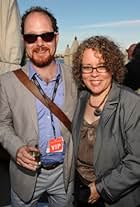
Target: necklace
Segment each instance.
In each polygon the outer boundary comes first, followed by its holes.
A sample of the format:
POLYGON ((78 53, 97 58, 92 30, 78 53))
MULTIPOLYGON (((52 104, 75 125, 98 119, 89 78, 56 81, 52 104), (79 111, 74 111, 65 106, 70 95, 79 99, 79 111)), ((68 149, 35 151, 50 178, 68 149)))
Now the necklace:
POLYGON ((104 102, 108 95, 110 91, 111 90, 109 90, 102 100, 98 106, 96 106, 92 105, 92 104, 89 98, 89 105, 93 108, 95 108, 94 113, 95 116, 101 116, 102 112, 102 109, 101 111, 100 107, 104 102))

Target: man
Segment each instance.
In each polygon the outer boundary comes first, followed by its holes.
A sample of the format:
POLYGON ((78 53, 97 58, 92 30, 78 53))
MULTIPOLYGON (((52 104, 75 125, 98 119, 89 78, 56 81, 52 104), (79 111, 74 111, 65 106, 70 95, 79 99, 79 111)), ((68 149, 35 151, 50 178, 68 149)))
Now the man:
MULTIPOLYGON (((8 72, 0 77, 0 141, 5 149, 8 151, 11 157, 10 166, 11 188, 11 195, 12 207, 31 206, 37 206, 37 202, 43 192, 47 190, 49 207, 63 207, 72 206, 72 199, 73 179, 71 166, 73 161, 73 148, 71 135, 67 128, 61 123, 57 117, 36 98, 23 85, 17 78, 13 72, 8 72), (41 166, 39 168, 37 161, 30 155, 31 151, 40 151, 41 166), (59 150, 50 150, 52 145, 59 140, 61 147, 59 150), (39 149, 31 146, 31 142, 35 142, 38 143, 39 149)), ((70 72, 70 68, 60 64, 56 61, 54 57, 56 50, 59 36, 57 22, 54 16, 46 9, 38 7, 34 7, 23 14, 21 26, 22 33, 25 44, 26 53, 29 61, 22 69, 28 76, 30 80, 35 79, 39 86, 44 92, 48 96, 59 106, 68 117, 70 119, 72 119, 74 111, 74 107, 76 100, 76 89, 70 72)))

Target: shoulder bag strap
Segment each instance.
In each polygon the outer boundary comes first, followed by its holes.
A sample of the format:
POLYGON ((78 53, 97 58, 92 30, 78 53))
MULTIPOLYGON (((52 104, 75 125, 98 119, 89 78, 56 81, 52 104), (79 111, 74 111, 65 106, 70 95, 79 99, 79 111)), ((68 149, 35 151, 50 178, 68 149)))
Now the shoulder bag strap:
POLYGON ((61 109, 53 102, 51 100, 47 95, 46 99, 44 98, 37 87, 33 82, 32 80, 29 80, 28 76, 20 69, 18 69, 14 71, 13 72, 16 76, 30 92, 37 98, 47 107, 48 107, 53 114, 55 114, 55 116, 59 118, 60 121, 64 124, 67 129, 71 132, 71 122, 61 109))

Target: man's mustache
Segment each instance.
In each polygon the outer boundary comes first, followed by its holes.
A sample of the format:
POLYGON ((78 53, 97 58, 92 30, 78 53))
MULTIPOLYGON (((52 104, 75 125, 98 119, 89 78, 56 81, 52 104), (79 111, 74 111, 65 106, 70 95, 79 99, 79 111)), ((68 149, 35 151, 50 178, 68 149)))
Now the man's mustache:
POLYGON ((32 50, 34 51, 32 52, 45 52, 49 50, 50 49, 45 46, 38 46, 32 50))

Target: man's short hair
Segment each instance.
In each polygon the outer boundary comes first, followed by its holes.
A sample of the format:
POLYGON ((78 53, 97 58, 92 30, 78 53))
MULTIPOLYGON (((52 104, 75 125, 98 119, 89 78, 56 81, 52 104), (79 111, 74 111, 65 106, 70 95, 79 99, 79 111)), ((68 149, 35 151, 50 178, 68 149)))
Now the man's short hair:
POLYGON ((56 19, 52 13, 46 8, 42 8, 42 7, 37 6, 35 7, 31 7, 30 9, 26 10, 22 17, 21 22, 21 33, 24 34, 24 26, 26 19, 28 15, 35 12, 42 13, 45 15, 46 15, 50 18, 54 32, 58 32, 57 20, 56 19))

